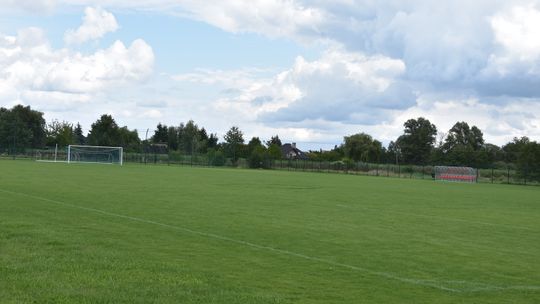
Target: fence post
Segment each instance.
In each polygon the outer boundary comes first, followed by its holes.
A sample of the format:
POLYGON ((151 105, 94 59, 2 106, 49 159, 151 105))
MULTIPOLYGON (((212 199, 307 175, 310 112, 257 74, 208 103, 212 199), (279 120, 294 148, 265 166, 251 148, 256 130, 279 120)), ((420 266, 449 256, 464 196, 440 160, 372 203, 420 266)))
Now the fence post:
POLYGON ((494 181, 494 169, 492 165, 491 172, 491 182, 493 185, 494 181))
POLYGON ((508 163, 507 164, 507 183, 510 184, 509 178, 510 176, 510 169, 508 163))
POLYGON ((525 167, 525 172, 524 181, 525 185, 527 185, 528 169, 528 165, 526 162, 525 167))

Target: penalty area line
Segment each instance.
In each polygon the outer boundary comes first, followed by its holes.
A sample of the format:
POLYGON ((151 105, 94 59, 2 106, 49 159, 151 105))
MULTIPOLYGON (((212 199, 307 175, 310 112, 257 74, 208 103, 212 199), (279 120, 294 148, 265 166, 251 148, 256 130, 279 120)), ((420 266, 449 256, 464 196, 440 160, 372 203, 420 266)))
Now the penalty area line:
MULTIPOLYGON (((86 207, 46 198, 23 193, 0 189, 0 192, 26 197, 47 202, 66 207, 88 211, 104 215, 125 219, 132 221, 159 226, 196 235, 242 245, 260 250, 264 250, 287 256, 291 256, 320 263, 352 270, 405 283, 433 288, 449 292, 460 292, 477 291, 477 290, 468 288, 462 289, 448 287, 443 285, 444 281, 439 281, 433 280, 429 281, 425 280, 420 280, 398 276, 391 273, 378 271, 325 259, 306 255, 283 249, 276 248, 236 239, 212 233, 204 232, 182 227, 145 219, 106 211, 94 208, 86 207)), ((481 284, 484 286, 483 291, 490 290, 518 289, 540 289, 540 286, 510 286, 506 287, 492 286, 486 284, 481 284)), ((476 284, 472 282, 468 283, 474 286, 476 284)))

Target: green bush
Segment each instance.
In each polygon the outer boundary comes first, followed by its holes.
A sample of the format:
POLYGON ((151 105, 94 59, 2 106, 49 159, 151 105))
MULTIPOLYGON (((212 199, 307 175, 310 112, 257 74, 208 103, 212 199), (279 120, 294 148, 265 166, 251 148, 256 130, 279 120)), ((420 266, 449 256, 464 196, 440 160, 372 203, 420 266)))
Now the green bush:
POLYGON ((269 157, 267 153, 263 147, 256 147, 252 152, 248 158, 248 166, 251 168, 265 168, 265 169, 269 168, 269 157))
POLYGON ((210 165, 215 166, 224 166, 226 162, 226 159, 224 154, 222 151, 213 149, 209 149, 208 154, 208 158, 210 165))

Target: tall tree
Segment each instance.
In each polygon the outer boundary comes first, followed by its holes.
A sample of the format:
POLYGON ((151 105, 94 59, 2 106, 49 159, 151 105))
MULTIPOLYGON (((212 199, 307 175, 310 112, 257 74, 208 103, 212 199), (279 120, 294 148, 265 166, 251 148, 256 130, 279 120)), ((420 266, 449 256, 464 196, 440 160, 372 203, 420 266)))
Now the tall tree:
POLYGON ((173 126, 169 126, 167 130, 167 140, 168 148, 172 150, 178 150, 179 146, 179 133, 178 128, 173 126))
POLYGON ((345 156, 355 161, 371 162, 375 162, 379 160, 381 154, 382 148, 382 144, 378 141, 373 139, 370 135, 363 133, 353 135, 344 137, 344 142, 343 147, 345 154, 345 156))
POLYGON ((503 146, 502 149, 504 152, 506 157, 506 161, 511 162, 515 162, 528 144, 530 143, 530 139, 529 138, 524 136, 524 137, 519 138, 515 137, 512 141, 503 146))
POLYGON ((247 152, 249 156, 256 148, 260 147, 264 147, 259 137, 254 137, 248 142, 247 147, 247 152))
POLYGON ((22 121, 16 117, 12 111, 8 109, 4 108, 0 108, 0 152, 9 151, 14 152, 29 146, 30 144, 31 132, 29 132, 22 121))
POLYGON ((49 146, 53 146, 57 144, 62 147, 75 143, 75 138, 73 126, 71 123, 63 121, 64 122, 59 122, 58 120, 54 120, 47 125, 47 137, 46 144, 49 146))
POLYGON ((280 159, 284 156, 282 156, 281 146, 279 146, 276 144, 271 144, 268 148, 268 155, 270 159, 275 159, 273 160, 280 159))
POLYGON ((525 179, 530 181, 531 180, 540 181, 540 144, 534 141, 530 141, 522 146, 522 149, 518 155, 517 160, 517 165, 519 174, 525 179))
POLYGON ((403 160, 401 152, 401 148, 400 148, 398 143, 391 141, 388 146, 388 148, 382 151, 383 161, 387 163, 395 163, 397 164, 402 162, 403 160))
POLYGON ((21 150, 25 148, 40 148, 45 144, 46 136, 46 125, 43 113, 33 110, 29 106, 16 105, 12 109, 0 108, 0 150, 21 150))
POLYGON ((159 122, 157 126, 156 127, 156 131, 155 129, 154 134, 152 137, 152 142, 155 143, 167 143, 168 141, 168 130, 167 126, 160 123, 159 122))
POLYGON ((215 149, 218 145, 219 138, 218 138, 217 134, 213 133, 212 132, 208 138, 207 147, 209 149, 215 149))
POLYGON ((91 129, 88 135, 88 141, 90 145, 107 146, 118 146, 120 142, 119 128, 117 124, 111 115, 104 114, 95 122, 91 125, 91 129))
POLYGON ((197 152, 200 146, 200 132, 197 125, 193 120, 189 120, 185 125, 183 129, 181 141, 181 145, 185 153, 191 154, 197 152))
POLYGON ((204 127, 199 130, 199 138, 202 140, 206 140, 208 139, 208 135, 204 127))
POLYGON ((178 150, 180 151, 184 151, 184 133, 185 125, 184 123, 180 123, 178 127, 176 127, 177 132, 178 144, 178 150))
POLYGON ((80 123, 77 123, 77 124, 73 132, 74 134, 75 145, 76 144, 81 145, 85 144, 86 140, 86 139, 83 133, 80 123))
POLYGON ((440 148, 446 162, 455 165, 459 165, 478 166, 478 161, 479 153, 484 145, 483 135, 480 129, 475 126, 471 127, 465 122, 457 122, 449 131, 447 136, 443 144, 440 148))
POLYGON ((269 138, 271 139, 265 142, 268 148, 269 147, 272 145, 278 145, 276 146, 280 147, 282 146, 282 142, 279 137, 280 136, 276 135, 269 138))
POLYGON ((128 152, 133 152, 140 151, 140 145, 141 141, 138 135, 138 134, 137 130, 129 130, 127 126, 118 129, 119 141, 118 145, 124 147, 124 149, 128 152))
POLYGON ((268 147, 267 152, 269 158, 274 159, 280 159, 282 158, 282 154, 281 150, 282 142, 279 137, 280 136, 276 135, 270 138, 270 140, 265 141, 266 146, 268 147))
POLYGON ((30 134, 30 146, 33 148, 37 148, 42 147, 45 143, 46 137, 46 133, 45 129, 46 125, 45 119, 43 117, 43 113, 38 111, 33 110, 28 106, 17 105, 12 108, 11 112, 15 115, 17 120, 21 121, 25 128, 30 134))
POLYGON ((480 129, 475 126, 471 127, 465 122, 457 122, 449 131, 447 136, 443 145, 443 149, 446 151, 452 150, 456 147, 466 147, 471 149, 475 151, 479 150, 484 145, 483 134, 480 129))
POLYGON ((198 136, 199 142, 198 147, 198 151, 201 153, 207 153, 208 149, 208 145, 209 137, 204 127, 200 129, 199 128, 198 136))
POLYGON ((232 158, 236 162, 241 152, 242 145, 244 144, 243 132, 236 126, 232 126, 227 132, 224 136, 225 144, 225 148, 226 156, 232 158))
POLYGON ((420 116, 418 119, 409 119, 404 124, 404 134, 399 137, 396 144, 399 146, 404 162, 412 164, 426 164, 429 159, 436 140, 437 130, 436 126, 426 119, 420 116))

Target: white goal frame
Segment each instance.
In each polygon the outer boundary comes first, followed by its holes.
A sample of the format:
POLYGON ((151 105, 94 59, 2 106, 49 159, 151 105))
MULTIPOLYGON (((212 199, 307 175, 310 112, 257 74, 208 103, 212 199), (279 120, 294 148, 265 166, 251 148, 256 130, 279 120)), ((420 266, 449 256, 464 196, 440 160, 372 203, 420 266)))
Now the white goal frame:
POLYGON ((119 152, 119 165, 122 166, 123 164, 123 147, 105 146, 101 146, 79 145, 70 145, 68 146, 67 157, 67 163, 87 163, 108 164, 116 164, 113 162, 103 162, 95 161, 97 162, 89 161, 79 161, 73 160, 71 156, 72 152, 72 148, 91 148, 99 150, 99 149, 110 150, 118 150, 119 152))

